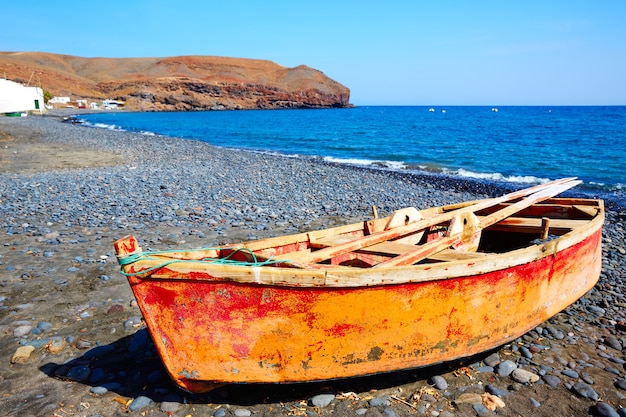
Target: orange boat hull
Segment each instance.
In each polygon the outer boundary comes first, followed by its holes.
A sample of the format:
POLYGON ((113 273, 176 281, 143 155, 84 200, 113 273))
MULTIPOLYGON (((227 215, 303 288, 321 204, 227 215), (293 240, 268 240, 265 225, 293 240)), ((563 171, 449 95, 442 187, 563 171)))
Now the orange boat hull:
MULTIPOLYGON (((397 270, 399 274, 431 274, 438 279, 380 285, 351 287, 272 285, 215 278, 210 268, 183 272, 171 266, 161 268, 159 276, 128 276, 129 281, 159 354, 172 379, 188 391, 201 392, 223 383, 263 383, 312 381, 366 375, 425 366, 476 354, 512 341, 576 301, 594 286, 600 275, 602 226, 600 219, 567 243, 545 244, 545 254, 511 266, 500 267, 506 257, 528 258, 527 249, 462 262, 416 265, 397 270), (457 275, 458 270, 471 272, 457 275)), ((393 275, 396 269, 381 269, 380 274, 393 275)), ((132 272, 142 269, 131 264, 126 270, 132 272)))

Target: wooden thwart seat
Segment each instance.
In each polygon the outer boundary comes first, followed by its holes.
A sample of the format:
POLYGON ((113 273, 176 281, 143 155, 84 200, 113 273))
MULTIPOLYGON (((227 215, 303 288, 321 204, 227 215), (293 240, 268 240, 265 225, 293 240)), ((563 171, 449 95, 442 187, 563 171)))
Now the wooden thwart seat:
MULTIPOLYGON (((536 233, 540 233, 542 229, 542 219, 538 218, 509 217, 493 225, 488 229, 493 230, 501 230, 515 232, 536 233)), ((589 222, 585 220, 558 219, 550 218, 549 225, 551 233, 560 235, 568 232, 589 222)))
MULTIPOLYGON (((392 255, 396 256, 413 251, 417 248, 417 246, 403 243, 397 243, 392 241, 390 242, 384 242, 364 248, 362 252, 384 255, 392 255)), ((478 258, 486 256, 488 253, 459 251, 452 249, 445 249, 428 257, 430 259, 444 261, 461 260, 478 258)))

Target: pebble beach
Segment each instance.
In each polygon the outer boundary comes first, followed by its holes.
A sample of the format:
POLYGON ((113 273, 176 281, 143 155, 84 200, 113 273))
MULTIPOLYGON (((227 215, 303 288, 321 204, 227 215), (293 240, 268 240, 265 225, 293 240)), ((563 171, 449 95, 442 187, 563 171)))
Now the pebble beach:
POLYGON ((131 233, 137 237, 145 250, 161 250, 203 247, 323 228, 370 218, 374 204, 381 217, 407 205, 422 208, 500 195, 505 191, 482 183, 440 177, 403 174, 215 147, 203 142, 86 127, 72 123, 68 113, 57 111, 44 116, 0 117, 0 362, 0 411, 6 416, 332 416, 584 416, 626 416, 626 278, 625 208, 608 204, 603 239, 603 268, 599 283, 585 297, 518 340, 479 357, 418 370, 320 383, 285 385, 229 385, 203 395, 193 395, 178 389, 166 375, 145 328, 131 291, 113 252, 113 241, 131 233))

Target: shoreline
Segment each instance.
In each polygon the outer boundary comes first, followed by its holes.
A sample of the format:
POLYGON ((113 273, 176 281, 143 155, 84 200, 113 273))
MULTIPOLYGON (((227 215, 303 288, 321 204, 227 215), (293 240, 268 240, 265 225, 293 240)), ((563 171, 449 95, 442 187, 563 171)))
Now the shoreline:
POLYGON ((13 411, 14 415, 120 415, 142 397, 150 401, 129 414, 170 412, 182 416, 245 415, 244 410, 259 415, 333 415, 379 415, 384 412, 396 415, 439 415, 476 415, 476 407, 458 401, 465 394, 497 393, 507 406, 498 410, 497 415, 580 415, 608 404, 616 410, 626 405, 626 365, 626 297, 623 213, 608 208, 604 234, 603 269, 599 284, 577 303, 517 341, 490 353, 504 361, 508 359, 542 377, 538 383, 523 383, 498 375, 485 356, 477 359, 485 369, 458 362, 421 370, 347 380, 285 386, 227 386, 205 396, 193 396, 176 389, 162 369, 141 325, 140 314, 113 254, 113 241, 127 234, 135 234, 147 250, 206 246, 322 228, 370 217, 373 204, 382 216, 406 205, 422 208, 501 194, 502 190, 483 182, 406 174, 219 148, 202 142, 97 129, 62 122, 63 114, 22 118, 0 118, 0 140, 4 139, 0 167, 0 231, 3 243, 0 247, 0 358, 5 365, 0 373, 0 388, 13 396, 0 396, 0 409, 13 411), (20 362, 10 363, 19 347, 44 341, 20 362), (317 394, 333 394, 331 405, 310 405, 317 394), (597 396, 580 394, 580 383, 590 387, 597 396), (412 394, 420 392, 421 399, 408 406, 412 394), (431 383, 443 378, 447 388, 431 383), (23 156, 28 163, 21 165, 14 162, 23 156), (17 142, 30 145, 16 150, 17 142), (33 144, 40 146, 33 158, 33 144), (472 379, 458 370, 465 368, 472 379), (110 387, 93 393, 93 388, 110 387), (59 147, 52 155, 49 147, 59 147))
MULTIPOLYGON (((320 155, 290 155, 277 152, 253 150, 245 148, 229 147, 223 147, 212 145, 218 148, 235 152, 247 152, 278 157, 302 159, 311 163, 316 163, 340 166, 357 170, 379 170, 388 174, 411 179, 414 183, 435 183, 444 188, 460 189, 476 193, 487 193, 494 196, 532 185, 532 182, 527 183, 487 176, 483 177, 464 176, 449 174, 444 170, 432 170, 415 167, 394 168, 390 166, 378 165, 375 160, 370 164, 361 164, 342 161, 341 159, 333 160, 320 155)), ((604 199, 606 207, 612 210, 626 212, 626 200, 621 192, 590 188, 589 183, 584 183, 579 187, 562 194, 565 196, 581 198, 604 199)), ((86 123, 80 116, 94 113, 94 111, 86 111, 79 113, 63 108, 62 113, 66 114, 68 119, 72 120, 77 124, 86 123)), ((180 137, 175 137, 152 133, 152 135, 183 140, 193 140, 203 142, 199 139, 180 137)), ((87 122, 85 127, 96 129, 104 128, 92 125, 87 122)))

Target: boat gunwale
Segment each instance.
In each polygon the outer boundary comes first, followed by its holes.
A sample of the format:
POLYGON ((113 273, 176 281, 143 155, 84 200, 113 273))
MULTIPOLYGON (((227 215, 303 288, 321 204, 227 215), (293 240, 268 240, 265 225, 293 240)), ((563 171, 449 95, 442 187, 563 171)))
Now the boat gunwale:
MULTIPOLYGON (((584 241, 602 230, 605 214, 603 201, 592 199, 571 199, 557 198, 554 205, 572 207, 578 204, 590 206, 598 212, 584 224, 552 240, 501 253, 489 253, 483 256, 469 259, 444 261, 433 263, 375 268, 360 268, 336 265, 326 267, 320 264, 312 264, 310 269, 276 266, 266 266, 234 265, 180 260, 174 264, 162 267, 145 274, 139 274, 133 278, 144 280, 191 280, 212 283, 224 282, 297 288, 352 288, 434 282, 449 279, 477 276, 491 272, 519 266, 543 259, 584 241)), ((157 266, 161 261, 144 259, 122 266, 125 273, 137 273, 144 269, 157 266)), ((251 242, 276 241, 288 236, 306 236, 307 232, 259 240, 251 242)), ((363 223, 358 222, 323 230, 346 229, 363 223)), ((229 249, 245 247, 244 243, 225 246, 229 249)), ((460 205, 449 205, 424 210, 445 209, 460 205)), ((534 205, 549 205, 552 199, 534 205)))

